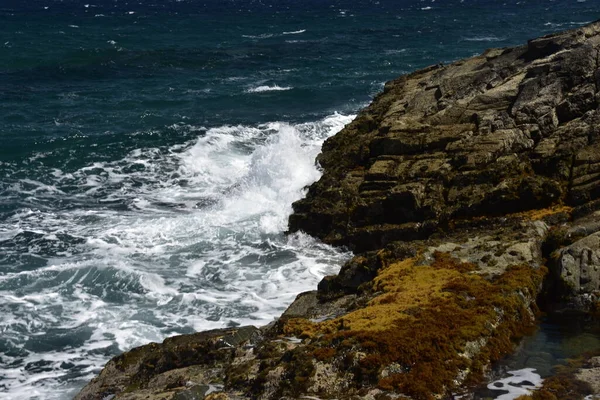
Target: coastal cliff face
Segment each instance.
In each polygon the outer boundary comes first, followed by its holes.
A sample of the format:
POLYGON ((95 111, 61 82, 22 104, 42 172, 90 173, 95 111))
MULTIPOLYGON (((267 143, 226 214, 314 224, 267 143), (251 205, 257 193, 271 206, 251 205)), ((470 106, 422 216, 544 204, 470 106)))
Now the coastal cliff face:
POLYGON ((345 130, 326 142, 318 159, 325 172, 321 180, 311 186, 306 198, 295 203, 290 225, 291 231, 302 230, 333 244, 347 245, 358 252, 381 248, 390 242, 428 238, 439 229, 447 230, 454 220, 497 216, 562 204, 574 207, 576 214, 586 214, 600 193, 597 177, 600 154, 597 103, 598 81, 598 25, 594 24, 581 29, 534 40, 522 47, 490 50, 482 55, 446 66, 434 66, 387 83, 383 92, 345 130))
MULTIPOLYGON (((349 246, 356 254, 337 275, 324 278, 317 291, 301 294, 277 322, 264 328, 242 327, 183 336, 135 349, 111 360, 100 374, 75 398, 80 399, 264 399, 335 398, 339 399, 450 398, 454 394, 469 396, 470 388, 482 380, 491 363, 512 351, 516 340, 534 328, 539 304, 597 313, 600 290, 600 175, 600 52, 600 22, 586 27, 530 41, 526 46, 490 50, 481 55, 446 66, 433 66, 387 83, 383 92, 345 129, 326 142, 318 159, 324 176, 309 188, 306 198, 295 203, 289 230, 307 232, 331 244, 349 246)), ((600 388, 585 383, 586 377, 598 377, 600 366, 588 362, 585 371, 577 374, 579 392, 568 392, 569 398, 591 394, 600 388)), ((554 398, 565 398, 568 386, 547 389, 554 398)))

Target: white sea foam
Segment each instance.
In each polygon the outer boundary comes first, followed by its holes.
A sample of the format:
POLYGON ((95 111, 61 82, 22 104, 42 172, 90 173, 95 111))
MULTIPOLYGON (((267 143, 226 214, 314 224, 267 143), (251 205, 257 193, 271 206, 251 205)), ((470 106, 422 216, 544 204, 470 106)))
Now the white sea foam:
POLYGON ((288 35, 299 34, 306 32, 306 29, 301 29, 303 30, 291 31, 283 32, 284 35, 288 35))
POLYGON ((495 400, 513 400, 521 396, 531 394, 534 389, 541 387, 543 380, 539 374, 535 373, 536 370, 532 368, 527 368, 514 371, 507 371, 511 376, 488 384, 487 388, 494 391, 501 391, 506 392, 495 398, 495 400))
POLYGON ((557 28, 567 26, 580 26, 589 24, 593 21, 585 21, 581 22, 571 21, 570 22, 560 23, 546 22, 543 26, 548 26, 553 28, 557 28))
POLYGON ((273 34, 265 33, 266 34, 252 35, 243 35, 241 36, 245 38, 256 39, 263 39, 270 38, 274 36, 273 34))
POLYGON ((13 257, 34 257, 43 252, 55 254, 37 268, 0 272, 0 349, 9 347, 16 356, 2 355, 1 373, 5 387, 0 399, 68 399, 112 356, 118 352, 172 335, 239 324, 263 325, 271 321, 302 291, 314 288, 323 275, 334 273, 348 256, 303 234, 284 235, 292 202, 303 196, 305 186, 320 177, 314 161, 322 142, 354 118, 336 113, 320 121, 294 125, 278 122, 254 126, 222 126, 209 129, 178 124, 177 129, 199 133, 196 140, 166 148, 146 148, 134 150, 123 159, 109 162, 96 162, 73 172, 51 171, 52 184, 25 179, 8 190, 29 195, 33 206, 9 217, 0 229, 0 238, 20 244, 13 257), (56 198, 71 205, 97 203, 97 207, 44 208, 39 205, 56 198))
POLYGON ((385 54, 389 55, 405 53, 408 50, 406 49, 388 49, 390 50, 385 50, 385 54))
POLYGON ((246 91, 248 93, 258 93, 274 91, 285 91, 293 89, 293 87, 287 86, 283 87, 276 85, 269 86, 265 85, 262 85, 257 87, 251 88, 246 91))

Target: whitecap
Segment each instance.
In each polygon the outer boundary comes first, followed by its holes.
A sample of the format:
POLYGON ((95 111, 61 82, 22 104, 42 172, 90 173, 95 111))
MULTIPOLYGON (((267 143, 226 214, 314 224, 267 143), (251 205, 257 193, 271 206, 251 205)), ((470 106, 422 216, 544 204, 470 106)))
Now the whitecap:
POLYGON ((299 34, 306 32, 306 29, 300 29, 302 30, 292 31, 283 32, 284 35, 288 35, 299 34))
POLYGON ((243 35, 241 36, 245 38, 256 39, 264 39, 273 37, 273 34, 272 34, 264 33, 266 34, 254 35, 243 35))
POLYGON ((393 49, 385 50, 385 54, 389 55, 405 53, 408 50, 403 48, 404 49, 393 49))
POLYGON ((284 86, 284 87, 277 85, 270 86, 266 85, 262 85, 257 87, 256 87, 246 90, 247 93, 258 93, 274 91, 285 91, 293 89, 293 87, 289 86, 284 86))

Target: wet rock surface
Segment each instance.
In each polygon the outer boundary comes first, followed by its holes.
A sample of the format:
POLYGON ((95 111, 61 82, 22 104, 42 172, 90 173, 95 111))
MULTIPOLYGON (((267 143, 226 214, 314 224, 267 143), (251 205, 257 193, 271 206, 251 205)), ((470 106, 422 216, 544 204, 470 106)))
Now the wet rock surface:
MULTIPOLYGON (((598 105, 600 23, 534 40, 522 47, 489 50, 482 55, 448 65, 433 66, 387 83, 384 90, 351 124, 326 142, 318 159, 324 175, 294 207, 289 230, 302 230, 331 244, 349 246, 356 254, 337 275, 324 278, 316 291, 301 294, 278 321, 264 328, 243 327, 185 335, 135 349, 111 360, 100 374, 78 395, 76 399, 277 399, 324 398, 380 400, 398 398, 431 399, 465 395, 484 378, 491 362, 512 351, 517 340, 535 327, 540 293, 547 304, 593 312, 598 306, 600 278, 600 113, 598 105)), ((584 375, 598 372, 591 366, 584 375)))
POLYGON ((107 364, 98 377, 91 381, 75 398, 79 400, 102 399, 112 396, 121 399, 140 399, 144 398, 169 399, 203 398, 210 389, 207 385, 219 377, 224 365, 228 364, 233 357, 237 347, 257 343, 261 338, 260 330, 251 326, 238 328, 208 331, 194 334, 177 336, 167 339, 162 344, 152 343, 139 347, 114 358, 107 364))

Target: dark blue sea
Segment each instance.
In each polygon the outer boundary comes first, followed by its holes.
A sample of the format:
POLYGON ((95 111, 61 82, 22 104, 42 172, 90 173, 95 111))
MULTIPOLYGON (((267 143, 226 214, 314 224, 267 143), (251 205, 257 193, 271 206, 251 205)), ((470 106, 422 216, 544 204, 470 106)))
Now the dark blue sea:
POLYGON ((450 62, 479 53, 487 48, 516 45, 543 34, 583 25, 600 17, 600 0, 261 0, 88 0, 0 0, 0 399, 69 399, 113 356, 130 348, 177 334, 243 324, 263 325, 273 320, 301 291, 313 289, 324 274, 335 273, 350 254, 324 245, 302 234, 284 235, 292 202, 302 197, 306 186, 321 176, 314 160, 324 140, 338 131, 381 90, 386 80, 428 65, 450 62))

